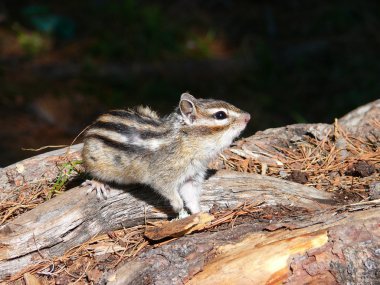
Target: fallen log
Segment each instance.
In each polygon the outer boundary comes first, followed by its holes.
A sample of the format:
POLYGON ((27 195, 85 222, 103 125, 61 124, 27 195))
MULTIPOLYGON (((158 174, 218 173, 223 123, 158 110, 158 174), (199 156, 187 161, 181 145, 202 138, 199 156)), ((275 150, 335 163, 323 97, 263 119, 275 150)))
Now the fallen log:
POLYGON ((223 284, 334 284, 378 284, 380 265, 379 245, 380 241, 379 212, 380 200, 362 205, 358 204, 334 210, 327 210, 305 217, 295 217, 287 220, 287 224, 281 223, 262 223, 254 221, 221 231, 200 233, 181 238, 163 246, 143 253, 135 259, 121 266, 105 278, 108 284, 166 284, 195 284, 200 285, 223 284))
MULTIPOLYGON (((59 256, 69 249, 84 242, 99 233, 123 227, 130 227, 144 223, 146 219, 151 220, 161 218, 168 218, 170 209, 164 200, 157 204, 158 198, 152 190, 138 186, 122 189, 111 189, 108 200, 98 201, 95 195, 87 195, 85 189, 78 187, 72 189, 20 216, 3 226, 0 230, 0 278, 4 278, 5 274, 14 273, 42 256, 59 256)), ((331 194, 324 192, 292 182, 253 174, 246 174, 234 172, 222 172, 211 177, 205 183, 201 202, 203 211, 207 211, 216 204, 219 208, 233 207, 248 200, 255 201, 261 201, 263 205, 282 205, 305 208, 311 211, 323 209, 334 203, 331 194)))

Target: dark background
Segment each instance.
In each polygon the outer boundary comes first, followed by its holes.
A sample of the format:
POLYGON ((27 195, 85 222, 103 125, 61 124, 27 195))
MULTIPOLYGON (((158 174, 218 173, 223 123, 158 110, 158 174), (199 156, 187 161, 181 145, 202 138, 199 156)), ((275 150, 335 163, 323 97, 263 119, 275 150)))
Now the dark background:
POLYGON ((210 97, 224 99, 251 113, 253 117, 245 136, 252 134, 257 130, 303 122, 330 122, 351 110, 379 97, 380 83, 380 11, 378 1, 319 1, 135 1, 131 0, 55 1, 0 1, 0 167, 37 154, 20 148, 36 148, 47 145, 69 144, 79 132, 99 114, 111 108, 122 108, 139 104, 149 105, 164 115, 175 107, 182 92, 188 91, 197 97, 210 97))

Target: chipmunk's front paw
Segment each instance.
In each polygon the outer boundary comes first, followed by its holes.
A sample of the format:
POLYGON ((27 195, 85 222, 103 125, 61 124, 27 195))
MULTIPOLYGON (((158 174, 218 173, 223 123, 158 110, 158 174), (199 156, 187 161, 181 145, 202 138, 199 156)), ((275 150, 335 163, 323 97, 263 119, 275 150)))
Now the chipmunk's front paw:
POLYGON ((107 199, 108 195, 108 193, 110 190, 109 186, 103 183, 93 180, 87 180, 81 184, 84 187, 88 187, 87 191, 87 195, 88 194, 95 190, 96 191, 96 195, 99 201, 101 198, 107 199))

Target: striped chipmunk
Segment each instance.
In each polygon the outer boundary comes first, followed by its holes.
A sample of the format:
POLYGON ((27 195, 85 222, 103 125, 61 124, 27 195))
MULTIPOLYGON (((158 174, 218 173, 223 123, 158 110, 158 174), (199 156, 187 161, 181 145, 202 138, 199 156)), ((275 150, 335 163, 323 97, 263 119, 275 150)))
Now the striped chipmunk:
POLYGON ((148 107, 139 107, 128 110, 113 110, 101 116, 90 126, 85 135, 83 151, 83 160, 86 171, 93 179, 83 183, 89 193, 95 190, 98 198, 107 198, 108 186, 103 183, 134 184, 143 184, 148 185, 169 201, 172 208, 180 217, 187 216, 186 208, 193 214, 200 211, 200 195, 208 164, 213 159, 224 149, 228 147, 232 142, 245 128, 250 119, 249 114, 224 101, 209 99, 197 99, 185 92, 180 99, 179 105, 174 112, 164 117, 160 117, 148 107))

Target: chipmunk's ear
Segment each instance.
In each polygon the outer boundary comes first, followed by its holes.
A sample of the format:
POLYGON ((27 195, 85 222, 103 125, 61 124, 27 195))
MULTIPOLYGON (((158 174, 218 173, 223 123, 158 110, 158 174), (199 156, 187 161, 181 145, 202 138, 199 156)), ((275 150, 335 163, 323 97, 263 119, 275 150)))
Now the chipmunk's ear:
POLYGON ((179 104, 179 108, 184 119, 187 124, 192 124, 194 121, 196 117, 196 105, 195 107, 196 100, 193 96, 188 93, 183 93, 181 96, 180 102, 179 104))

